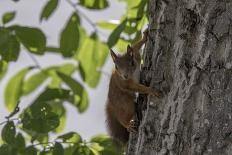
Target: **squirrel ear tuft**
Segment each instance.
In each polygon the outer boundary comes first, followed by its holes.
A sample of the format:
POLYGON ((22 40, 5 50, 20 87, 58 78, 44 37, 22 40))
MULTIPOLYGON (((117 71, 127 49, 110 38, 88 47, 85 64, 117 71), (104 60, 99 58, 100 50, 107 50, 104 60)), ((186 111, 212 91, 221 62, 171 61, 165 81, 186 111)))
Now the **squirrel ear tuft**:
POLYGON ((131 56, 133 56, 133 50, 131 46, 129 44, 127 47, 127 53, 131 56))
POLYGON ((116 61, 117 57, 117 56, 111 48, 110 50, 111 56, 114 62, 116 61))

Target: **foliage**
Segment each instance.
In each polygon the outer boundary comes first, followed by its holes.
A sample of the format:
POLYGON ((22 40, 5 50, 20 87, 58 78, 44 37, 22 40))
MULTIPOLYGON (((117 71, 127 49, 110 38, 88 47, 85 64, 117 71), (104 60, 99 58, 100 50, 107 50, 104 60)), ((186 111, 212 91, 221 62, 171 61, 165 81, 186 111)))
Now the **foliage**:
MULTIPOLYGON (((12 24, 12 22, 17 16, 17 12, 13 10, 2 15, 2 25, 0 25, 0 80, 4 77, 11 62, 17 61, 22 49, 25 48, 27 53, 32 57, 35 62, 35 66, 29 66, 22 69, 9 79, 4 92, 4 101, 6 108, 10 111, 9 115, 5 117, 6 121, 0 124, 4 125, 1 133, 2 144, 0 147, 0 154, 4 154, 8 155, 19 154, 37 155, 40 151, 40 154, 71 155, 79 154, 84 155, 117 155, 123 152, 115 148, 111 139, 105 135, 95 135, 88 142, 83 139, 79 133, 71 132, 60 135, 64 128, 66 123, 66 109, 63 102, 73 105, 79 113, 84 113, 88 107, 89 103, 89 98, 88 93, 85 88, 88 87, 95 89, 98 85, 102 73, 99 71, 104 65, 108 55, 108 49, 115 46, 119 51, 123 51, 127 44, 135 42, 141 35, 141 30, 147 22, 146 9, 147 11, 148 0, 118 0, 127 4, 127 11, 118 22, 106 21, 98 21, 95 23, 79 10, 80 7, 90 10, 104 10, 110 6, 109 0, 76 0, 76 2, 69 0, 64 1, 73 8, 73 11, 60 33, 59 46, 55 47, 47 45, 48 38, 45 33, 38 27, 33 27, 25 25, 12 24), (47 52, 52 52, 74 61, 60 65, 50 66, 46 68, 42 68, 34 59, 34 55, 39 55, 45 57, 47 52), (20 109, 21 101, 22 97, 29 96, 34 92, 38 92, 42 88, 43 91, 23 110, 20 109), (89 35, 81 21, 82 18, 91 24, 94 31, 89 35), (101 39, 101 31, 111 31, 106 42, 101 39), (74 73, 79 73, 81 80, 76 80, 72 77, 74 73), (50 137, 51 133, 55 133, 56 137, 52 142, 50 137)), ((59 7, 61 0, 47 0, 43 8, 41 8, 40 21, 45 22, 49 20, 59 7)), ((15 2, 20 3, 20 0, 14 0, 15 2)))

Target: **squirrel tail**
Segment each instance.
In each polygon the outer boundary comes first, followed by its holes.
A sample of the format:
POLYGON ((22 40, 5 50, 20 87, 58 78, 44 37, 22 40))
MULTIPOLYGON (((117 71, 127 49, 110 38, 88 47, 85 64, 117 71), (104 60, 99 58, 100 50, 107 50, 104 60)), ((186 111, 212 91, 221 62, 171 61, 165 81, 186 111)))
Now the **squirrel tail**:
POLYGON ((119 145, 123 145, 127 143, 129 139, 129 133, 126 128, 124 128, 112 114, 113 113, 108 113, 111 112, 106 109, 106 115, 107 119, 106 120, 108 131, 108 132, 112 138, 116 145, 121 146, 119 145))

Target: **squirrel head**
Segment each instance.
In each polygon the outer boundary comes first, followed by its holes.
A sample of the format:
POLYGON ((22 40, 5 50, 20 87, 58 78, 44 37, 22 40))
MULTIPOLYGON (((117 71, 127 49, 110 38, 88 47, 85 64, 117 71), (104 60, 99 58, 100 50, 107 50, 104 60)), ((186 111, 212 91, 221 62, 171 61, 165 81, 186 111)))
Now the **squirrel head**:
POLYGON ((135 60, 133 48, 132 49, 130 45, 128 45, 126 54, 121 55, 115 54, 113 50, 112 49, 110 50, 111 54, 111 56, 115 65, 115 68, 118 74, 125 80, 129 79, 133 79, 133 75, 139 65, 139 63, 135 60))

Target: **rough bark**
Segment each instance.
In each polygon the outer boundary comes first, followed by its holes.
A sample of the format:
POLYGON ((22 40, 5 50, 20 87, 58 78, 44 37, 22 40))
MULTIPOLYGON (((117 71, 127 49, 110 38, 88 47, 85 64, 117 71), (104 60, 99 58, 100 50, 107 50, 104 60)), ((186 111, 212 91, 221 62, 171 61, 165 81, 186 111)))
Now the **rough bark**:
POLYGON ((153 97, 139 96, 137 104, 138 110, 138 116, 141 120, 138 134, 130 134, 127 155, 167 155, 171 154, 192 155, 201 155, 205 154, 220 155, 232 155, 232 39, 232 0, 151 0, 149 10, 149 24, 150 36, 145 49, 144 61, 145 63, 142 68, 141 82, 163 91, 163 97, 159 99, 153 97))

